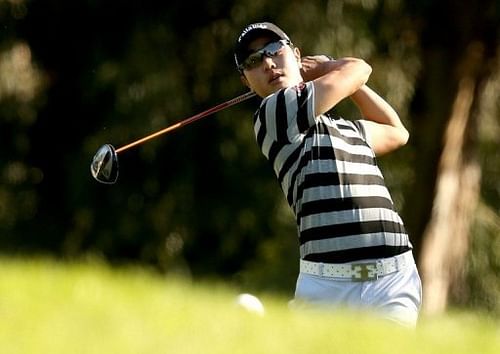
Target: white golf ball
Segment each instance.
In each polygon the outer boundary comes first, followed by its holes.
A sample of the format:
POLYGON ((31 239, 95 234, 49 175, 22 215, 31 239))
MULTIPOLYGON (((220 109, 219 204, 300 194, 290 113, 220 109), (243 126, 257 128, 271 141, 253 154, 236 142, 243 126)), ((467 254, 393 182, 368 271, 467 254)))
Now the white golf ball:
POLYGON ((236 300, 236 304, 240 307, 248 311, 249 312, 257 314, 261 316, 263 316, 265 312, 265 311, 264 307, 262 303, 256 296, 250 294, 244 293, 246 294, 241 294, 237 296, 236 300))

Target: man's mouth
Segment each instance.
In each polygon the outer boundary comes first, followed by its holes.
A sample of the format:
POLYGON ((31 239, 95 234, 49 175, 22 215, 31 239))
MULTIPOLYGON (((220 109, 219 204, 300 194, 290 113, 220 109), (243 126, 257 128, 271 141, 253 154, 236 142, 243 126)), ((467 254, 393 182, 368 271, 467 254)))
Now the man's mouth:
POLYGON ((272 75, 269 81, 270 84, 274 83, 280 79, 280 78, 284 75, 280 73, 276 73, 272 75))

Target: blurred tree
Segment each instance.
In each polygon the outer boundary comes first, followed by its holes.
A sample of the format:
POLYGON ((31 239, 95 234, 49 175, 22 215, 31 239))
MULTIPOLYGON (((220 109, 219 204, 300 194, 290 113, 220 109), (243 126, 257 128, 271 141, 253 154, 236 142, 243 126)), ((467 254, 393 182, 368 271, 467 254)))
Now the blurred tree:
POLYGON ((17 242, 14 231, 19 225, 30 221, 36 213, 40 198, 37 189, 43 177, 43 171, 26 160, 32 148, 29 134, 37 118, 37 111, 43 103, 43 91, 45 87, 46 79, 44 73, 36 64, 31 47, 19 34, 17 30, 18 23, 25 18, 27 11, 24 1, 2 1, 0 3, 0 143, 2 147, 0 153, 0 247, 5 249, 17 242))
POLYGON ((409 197, 407 207, 419 216, 411 227, 423 236, 417 239, 417 248, 420 254, 419 260, 424 290, 424 312, 433 314, 444 311, 448 301, 450 289, 463 284, 463 272, 468 250, 470 229, 480 193, 481 169, 478 157, 479 128, 481 116, 480 103, 488 79, 498 70, 497 51, 500 42, 498 28, 500 17, 498 3, 492 0, 482 3, 447 1, 439 2, 408 3, 408 10, 415 24, 420 26, 420 34, 423 72, 416 84, 417 93, 413 107, 415 114, 414 134, 417 151, 416 166, 427 166, 419 171, 419 177, 412 186, 413 193, 409 197))

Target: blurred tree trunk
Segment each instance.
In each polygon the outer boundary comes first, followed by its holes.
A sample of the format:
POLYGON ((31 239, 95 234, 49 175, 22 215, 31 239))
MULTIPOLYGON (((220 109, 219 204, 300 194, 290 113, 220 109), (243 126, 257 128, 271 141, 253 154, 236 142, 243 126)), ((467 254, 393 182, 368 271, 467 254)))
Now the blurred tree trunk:
POLYGON ((448 123, 444 133, 443 148, 438 167, 435 192, 431 217, 423 236, 420 263, 424 290, 423 309, 427 314, 439 313, 445 310, 450 289, 460 283, 463 266, 468 249, 469 228, 479 195, 481 174, 475 148, 478 123, 477 107, 480 96, 480 90, 482 78, 476 75, 477 68, 481 67, 484 56, 482 45, 477 43, 472 43, 465 54, 462 72, 459 82, 448 123))
POLYGON ((480 5, 472 2, 462 3, 451 2, 426 4, 427 8, 420 8, 420 23, 424 23, 422 33, 422 75, 418 83, 413 110, 415 114, 414 131, 419 140, 414 142, 417 150, 416 164, 417 176, 407 207, 415 211, 409 226, 410 231, 417 236, 415 243, 423 285, 423 312, 429 314, 436 314, 445 311, 451 289, 461 287, 464 262, 467 254, 469 241, 469 230, 480 191, 481 171, 476 153, 479 118, 479 104, 482 88, 490 74, 497 43, 497 32, 487 10, 494 6, 494 2, 488 1, 480 5), (421 170, 419 166, 435 166, 421 170))

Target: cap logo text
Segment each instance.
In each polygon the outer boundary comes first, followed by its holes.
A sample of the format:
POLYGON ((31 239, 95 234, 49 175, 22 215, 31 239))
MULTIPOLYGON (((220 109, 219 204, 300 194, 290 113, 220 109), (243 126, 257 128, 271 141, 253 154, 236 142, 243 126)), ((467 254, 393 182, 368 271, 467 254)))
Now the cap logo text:
POLYGON ((249 32, 252 30, 257 29, 267 29, 267 25, 262 23, 258 23, 256 24, 252 24, 246 27, 242 32, 238 39, 238 42, 241 42, 242 38, 249 32))

